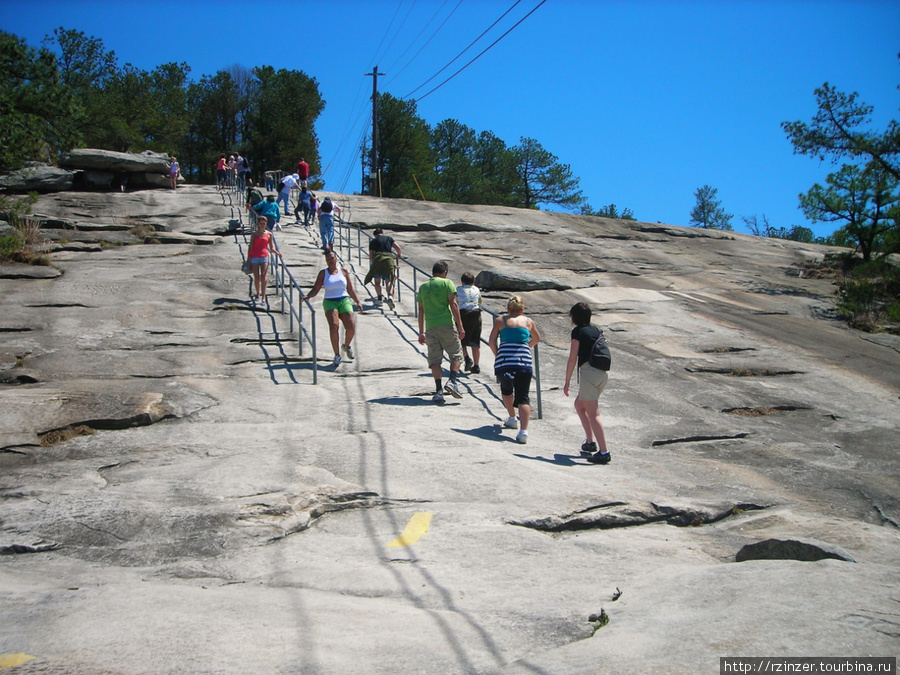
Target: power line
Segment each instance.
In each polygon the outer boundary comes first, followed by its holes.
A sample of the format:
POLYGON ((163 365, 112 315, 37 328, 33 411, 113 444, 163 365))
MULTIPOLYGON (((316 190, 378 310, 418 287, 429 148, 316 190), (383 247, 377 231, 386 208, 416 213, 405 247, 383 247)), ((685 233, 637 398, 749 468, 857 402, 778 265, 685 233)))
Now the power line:
POLYGON ((408 99, 416 92, 438 76, 471 48, 486 34, 513 10, 522 0, 516 0, 512 6, 508 9, 486 29, 455 57, 427 80, 420 85, 410 93, 402 98, 408 99))
POLYGON ((539 4, 486 48, 456 72, 441 83, 416 100, 420 101, 447 83, 473 63, 511 32, 548 0, 542 0, 539 4))
MULTIPOLYGON (((444 27, 447 22, 462 4, 464 0, 460 0, 456 5, 423 45, 410 59, 388 82, 389 84, 408 68, 444 27)), ((392 71, 405 54, 421 36, 427 28, 449 1, 445 0, 441 6, 403 53, 395 61, 388 69, 392 71)))

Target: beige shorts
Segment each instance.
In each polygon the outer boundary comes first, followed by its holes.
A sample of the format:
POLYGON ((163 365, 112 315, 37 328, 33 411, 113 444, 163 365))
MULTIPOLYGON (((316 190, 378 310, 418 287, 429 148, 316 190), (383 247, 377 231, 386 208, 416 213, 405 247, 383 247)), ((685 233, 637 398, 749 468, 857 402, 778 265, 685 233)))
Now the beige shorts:
POLYGON ((586 363, 579 367, 579 389, 577 397, 578 400, 589 402, 597 402, 608 381, 608 372, 596 369, 586 363))
POLYGON ((444 326, 432 327, 426 331, 427 361, 429 366, 440 364, 445 351, 451 363, 463 361, 462 349, 457 330, 452 326, 444 326))

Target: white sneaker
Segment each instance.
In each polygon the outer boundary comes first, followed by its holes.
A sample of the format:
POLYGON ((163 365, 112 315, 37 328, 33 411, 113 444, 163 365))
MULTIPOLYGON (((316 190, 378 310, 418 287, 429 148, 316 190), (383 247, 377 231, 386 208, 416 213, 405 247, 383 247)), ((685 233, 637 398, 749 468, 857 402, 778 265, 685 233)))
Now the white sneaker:
POLYGON ((434 402, 441 404, 445 403, 445 398, 443 392, 438 391, 433 395, 432 400, 434 402))
POLYGON ((451 380, 444 386, 444 391, 450 394, 454 397, 459 399, 463 397, 459 390, 458 386, 456 382, 451 380))
POLYGON ((341 361, 341 356, 339 355, 335 355, 333 361, 333 365, 336 367, 340 365, 341 361))
POLYGON ((351 345, 343 345, 342 348, 348 360, 354 360, 354 356, 351 345))
POLYGON ((516 438, 517 442, 521 444, 526 444, 528 439, 528 432, 524 430, 520 430, 516 438))
POLYGON ((388 306, 392 312, 395 308, 395 304, 394 301, 392 297, 388 297, 387 302, 388 306))
POLYGON ((504 423, 504 428, 514 429, 518 429, 518 419, 515 417, 509 417, 504 423))

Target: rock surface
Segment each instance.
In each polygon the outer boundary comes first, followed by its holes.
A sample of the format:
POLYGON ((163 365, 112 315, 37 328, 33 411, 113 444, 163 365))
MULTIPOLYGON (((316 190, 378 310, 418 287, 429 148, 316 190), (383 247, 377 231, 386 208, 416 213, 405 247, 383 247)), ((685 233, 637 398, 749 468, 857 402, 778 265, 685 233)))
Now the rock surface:
MULTIPOLYGON (((507 275, 510 290, 485 292, 485 307, 499 311, 516 291, 540 329, 540 419, 532 419, 528 445, 515 444, 492 376, 490 350, 482 349, 482 374, 462 377, 464 397, 439 408, 430 402, 431 379, 415 335, 414 296, 404 285, 395 312, 372 303, 372 287, 359 288, 367 312, 357 318, 356 358, 334 369, 320 301, 313 299, 318 351, 317 372, 272 284, 269 309, 248 303, 248 278, 238 270, 247 244, 233 228, 246 218, 225 192, 193 187, 141 194, 63 193, 44 196, 35 207, 57 249, 51 256, 55 279, 0 273, 0 554, 0 653, 33 656, 13 672, 286 672, 573 673, 712 672, 720 656, 897 654, 900 462, 895 451, 900 388, 900 352, 895 338, 854 333, 833 318, 830 282, 799 275, 805 262, 823 258, 826 247, 670 226, 506 209, 334 195, 349 221, 389 230, 420 271, 445 258, 455 281, 463 271, 507 275), (607 466, 590 465, 577 454, 583 436, 570 400, 560 392, 569 343, 568 307, 589 301, 613 351, 615 366, 600 405, 614 461, 607 466), (739 551, 769 539, 841 551, 854 561, 734 560, 739 551), (599 630, 588 619, 603 612, 610 622, 599 630), (559 283, 529 291, 528 278, 559 283)), ((291 226, 276 236, 291 273, 307 291, 323 263, 314 232, 291 226)), ((342 256, 358 285, 367 268, 366 253, 342 256)), ((400 282, 425 279, 404 264, 400 282)), ((303 305, 303 326, 312 333, 310 307, 303 305)))
POLYGON ((9 192, 17 193, 35 191, 40 193, 57 192, 72 189, 75 172, 47 165, 36 165, 26 167, 8 174, 0 175, 0 188, 9 192))

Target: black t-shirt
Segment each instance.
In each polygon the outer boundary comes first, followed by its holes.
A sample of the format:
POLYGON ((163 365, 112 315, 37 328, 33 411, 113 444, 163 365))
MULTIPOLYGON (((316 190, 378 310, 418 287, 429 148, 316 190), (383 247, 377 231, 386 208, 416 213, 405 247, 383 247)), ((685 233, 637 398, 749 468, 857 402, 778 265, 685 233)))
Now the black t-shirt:
POLYGON ((594 344, 600 335, 600 329, 592 325, 578 326, 573 329, 571 333, 571 339, 578 340, 579 344, 578 357, 578 365, 579 367, 588 361, 594 344))
POLYGON ((393 247, 394 241, 391 237, 384 235, 380 235, 375 237, 370 241, 369 246, 370 251, 374 253, 390 253, 393 247))

